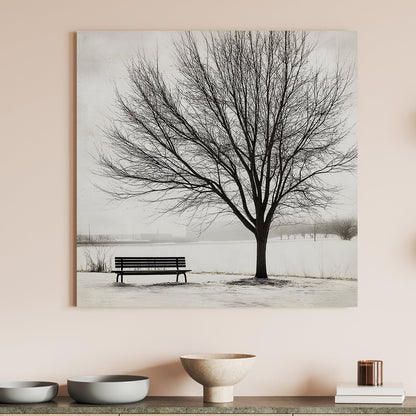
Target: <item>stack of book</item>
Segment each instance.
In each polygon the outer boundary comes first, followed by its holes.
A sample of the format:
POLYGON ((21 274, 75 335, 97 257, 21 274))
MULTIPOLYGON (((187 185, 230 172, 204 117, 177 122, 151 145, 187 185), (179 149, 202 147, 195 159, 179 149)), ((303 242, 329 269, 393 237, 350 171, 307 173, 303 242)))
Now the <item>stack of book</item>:
POLYGON ((385 383, 381 386, 365 386, 352 383, 339 383, 336 390, 335 403, 375 404, 403 404, 405 397, 405 391, 402 383, 385 383))

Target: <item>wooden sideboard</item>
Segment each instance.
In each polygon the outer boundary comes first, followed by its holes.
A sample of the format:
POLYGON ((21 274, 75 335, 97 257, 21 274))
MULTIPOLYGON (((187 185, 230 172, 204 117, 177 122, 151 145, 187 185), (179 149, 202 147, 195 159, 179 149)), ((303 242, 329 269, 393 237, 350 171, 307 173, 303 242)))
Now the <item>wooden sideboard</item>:
POLYGON ((396 414, 416 414, 416 397, 408 397, 402 405, 344 404, 334 404, 334 397, 291 397, 259 396, 251 397, 247 396, 235 398, 234 402, 223 404, 214 404, 204 403, 201 397, 193 397, 185 396, 181 397, 171 396, 160 397, 150 396, 139 402, 130 404, 118 405, 89 405, 76 403, 70 397, 59 397, 47 403, 18 405, 10 404, 0 404, 0 414, 16 415, 20 414, 47 415, 53 414, 57 415, 82 414, 87 416, 100 415, 107 415, 117 416, 137 414, 172 415, 184 414, 201 415, 231 414, 238 415, 276 414, 312 416, 333 414, 346 415, 375 414, 379 415, 396 414))

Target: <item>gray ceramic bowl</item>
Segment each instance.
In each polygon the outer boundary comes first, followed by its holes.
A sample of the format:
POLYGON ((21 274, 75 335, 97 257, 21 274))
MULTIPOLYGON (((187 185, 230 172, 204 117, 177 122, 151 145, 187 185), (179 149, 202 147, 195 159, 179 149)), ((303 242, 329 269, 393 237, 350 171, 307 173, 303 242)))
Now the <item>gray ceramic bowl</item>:
POLYGON ((76 402, 91 404, 117 404, 137 402, 145 398, 149 389, 149 378, 143 376, 121 375, 104 375, 102 376, 90 376, 74 377, 67 380, 67 385, 69 394, 76 402))
POLYGON ((55 398, 58 392, 58 384, 53 382, 37 381, 25 381, 21 382, 8 382, 0 383, 0 403, 13 403, 17 404, 32 403, 38 403, 47 402, 55 398))

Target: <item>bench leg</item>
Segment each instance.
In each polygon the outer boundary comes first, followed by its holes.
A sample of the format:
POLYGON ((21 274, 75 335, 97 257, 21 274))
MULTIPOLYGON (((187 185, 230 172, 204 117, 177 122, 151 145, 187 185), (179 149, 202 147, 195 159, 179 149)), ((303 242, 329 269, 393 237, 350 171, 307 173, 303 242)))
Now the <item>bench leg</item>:
POLYGON ((119 274, 117 274, 116 278, 116 282, 118 282, 119 276, 119 274))
POLYGON ((178 273, 176 278, 176 282, 179 282, 179 275, 182 274, 183 274, 185 281, 186 284, 187 282, 187 278, 186 273, 182 272, 183 273, 178 273))

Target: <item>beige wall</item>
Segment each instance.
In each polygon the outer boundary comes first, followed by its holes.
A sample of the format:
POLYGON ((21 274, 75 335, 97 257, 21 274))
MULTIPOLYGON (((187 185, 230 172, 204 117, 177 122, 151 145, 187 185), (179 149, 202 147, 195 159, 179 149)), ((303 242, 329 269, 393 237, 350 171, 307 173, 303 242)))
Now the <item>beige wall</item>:
POLYGON ((134 373, 149 375, 152 380, 151 395, 198 395, 201 389, 181 369, 177 356, 183 353, 209 351, 250 352, 258 355, 258 362, 250 375, 236 387, 236 395, 262 395, 333 394, 336 379, 355 380, 355 360, 376 357, 385 361, 385 380, 404 382, 410 395, 416 395, 416 228, 416 13, 416 2, 412 0, 205 0, 0 0, 0 174, 1 192, 0 215, 0 376, 2 380, 47 379, 64 383, 67 377, 81 374, 134 373), (74 265, 75 195, 74 191, 75 143, 75 30, 235 29, 350 29, 359 32, 358 86, 359 90, 359 307, 348 309, 176 309, 83 309, 74 307, 74 265))

